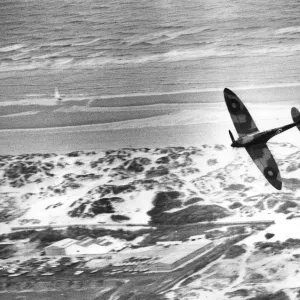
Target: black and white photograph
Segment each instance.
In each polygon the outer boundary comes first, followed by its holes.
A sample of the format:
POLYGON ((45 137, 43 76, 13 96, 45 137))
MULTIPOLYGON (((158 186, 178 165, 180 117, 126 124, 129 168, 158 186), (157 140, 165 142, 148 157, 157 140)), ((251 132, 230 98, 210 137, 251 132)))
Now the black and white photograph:
POLYGON ((0 300, 300 300, 300 2, 296 0, 110 0, 0 0, 0 300))

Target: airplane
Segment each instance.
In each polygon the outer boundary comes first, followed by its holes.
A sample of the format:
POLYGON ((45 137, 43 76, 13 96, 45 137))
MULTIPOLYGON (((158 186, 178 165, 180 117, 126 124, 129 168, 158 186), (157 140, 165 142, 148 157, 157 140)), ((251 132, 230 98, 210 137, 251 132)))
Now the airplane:
POLYGON ((279 190, 282 188, 282 179, 277 164, 270 151, 266 143, 275 136, 296 126, 300 131, 300 114, 297 108, 293 107, 291 111, 292 118, 294 122, 284 126, 264 131, 259 131, 254 121, 243 102, 239 99, 237 95, 227 88, 224 88, 224 96, 227 107, 234 125, 239 136, 239 138, 235 140, 231 131, 229 129, 229 134, 232 141, 231 147, 241 148, 245 148, 248 153, 261 172, 272 186, 279 190))

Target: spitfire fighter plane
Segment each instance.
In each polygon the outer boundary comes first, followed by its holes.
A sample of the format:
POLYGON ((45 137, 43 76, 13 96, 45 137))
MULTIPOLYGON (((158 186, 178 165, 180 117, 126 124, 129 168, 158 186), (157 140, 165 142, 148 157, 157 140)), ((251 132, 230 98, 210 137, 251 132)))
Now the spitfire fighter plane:
POLYGON ((245 148, 249 155, 262 173, 272 186, 279 190, 282 188, 282 181, 278 167, 266 143, 273 137, 283 132, 296 126, 300 131, 300 113, 294 106, 291 110, 291 114, 294 122, 284 126, 260 132, 247 109, 241 100, 229 89, 225 88, 224 93, 225 101, 229 112, 239 137, 236 141, 229 129, 229 133, 232 141, 231 147, 241 147, 245 148))

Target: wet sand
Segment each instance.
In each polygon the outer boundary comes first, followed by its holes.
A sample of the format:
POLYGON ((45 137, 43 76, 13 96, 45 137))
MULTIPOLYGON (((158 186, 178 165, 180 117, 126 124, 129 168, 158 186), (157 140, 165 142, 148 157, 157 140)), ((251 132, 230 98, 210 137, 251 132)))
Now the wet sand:
MULTIPOLYGON (((228 128, 237 136, 223 99, 223 92, 210 92, 215 96, 221 97, 222 102, 205 103, 205 93, 199 93, 199 102, 153 104, 149 105, 100 107, 71 106, 62 108, 56 108, 52 114, 60 114, 61 120, 72 117, 77 126, 67 126, 61 127, 26 129, 22 121, 36 118, 34 114, 0 117, 3 123, 10 119, 18 123, 20 129, 0 130, 0 137, 1 141, 0 154, 63 152, 79 150, 89 150, 110 149, 126 147, 153 147, 176 146, 196 146, 204 144, 221 144, 230 145, 230 140, 228 134, 228 128), (98 117, 106 114, 105 118, 98 117)), ((292 122, 290 111, 292 106, 300 107, 300 101, 295 100, 300 93, 297 89, 279 88, 275 89, 245 90, 235 91, 247 106, 259 129, 264 130, 284 125, 292 122), (277 94, 278 98, 284 94, 288 100, 274 102, 269 99, 265 102, 251 101, 256 95, 259 99, 263 99, 263 95, 277 94)), ((298 130, 295 128, 275 137, 274 141, 300 144, 300 138, 298 130)), ((158 102, 161 96, 151 96, 152 102, 158 102)), ((129 103, 130 99, 126 98, 124 103, 129 103)), ((120 104, 116 99, 115 105, 120 104)), ((44 121, 41 117, 40 122, 44 121)))

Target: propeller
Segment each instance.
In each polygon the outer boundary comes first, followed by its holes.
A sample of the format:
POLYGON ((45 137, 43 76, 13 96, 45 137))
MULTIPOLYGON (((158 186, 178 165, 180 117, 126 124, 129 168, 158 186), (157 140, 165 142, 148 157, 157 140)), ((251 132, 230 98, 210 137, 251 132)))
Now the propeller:
POLYGON ((235 141, 233 135, 231 131, 229 129, 229 134, 232 141, 233 143, 235 141))

